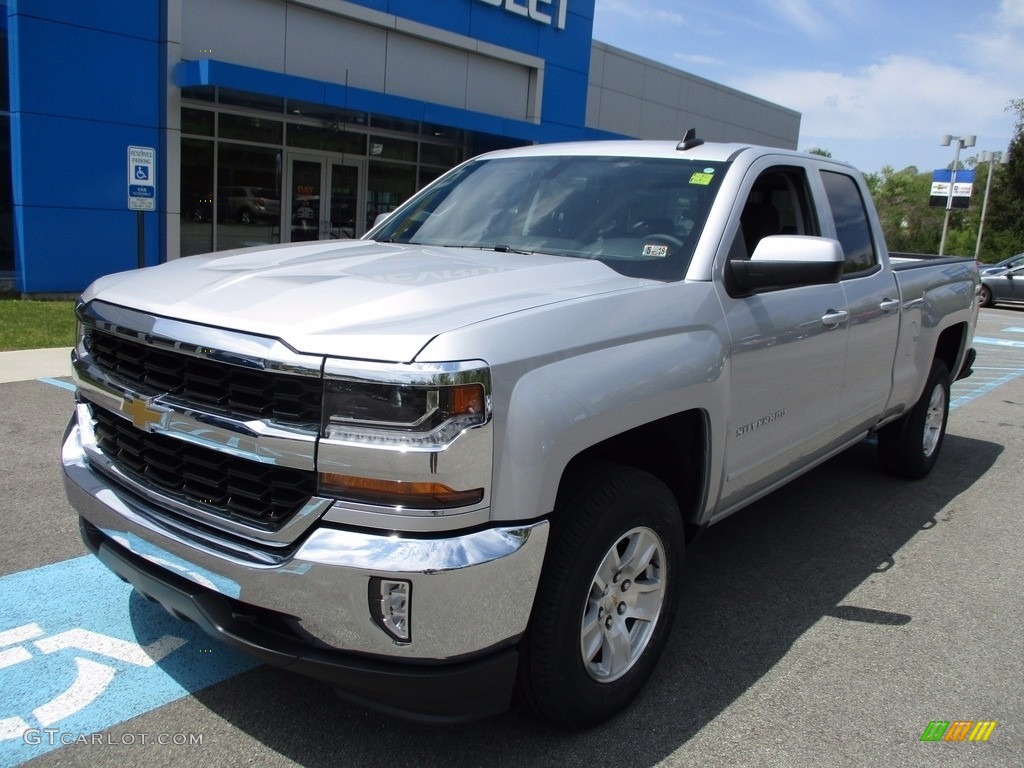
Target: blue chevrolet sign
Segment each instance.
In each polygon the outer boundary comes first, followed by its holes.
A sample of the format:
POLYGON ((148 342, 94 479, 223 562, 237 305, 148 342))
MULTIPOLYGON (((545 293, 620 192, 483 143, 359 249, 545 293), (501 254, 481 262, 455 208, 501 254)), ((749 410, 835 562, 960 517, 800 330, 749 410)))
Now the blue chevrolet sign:
POLYGON ((975 176, 975 170, 960 169, 955 172, 949 169, 939 169, 934 171, 929 200, 929 207, 948 207, 956 209, 965 209, 969 207, 975 176))

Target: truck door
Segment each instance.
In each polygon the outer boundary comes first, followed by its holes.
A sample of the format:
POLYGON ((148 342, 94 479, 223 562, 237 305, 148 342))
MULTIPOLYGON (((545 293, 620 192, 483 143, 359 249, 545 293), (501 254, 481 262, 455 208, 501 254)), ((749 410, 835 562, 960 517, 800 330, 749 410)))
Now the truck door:
POLYGON ((838 402, 841 432, 851 436, 873 425, 884 410, 892 388, 892 375, 899 334, 900 298, 894 274, 881 263, 877 238, 872 229, 861 187, 851 175, 824 169, 820 174, 829 211, 823 218, 824 234, 839 240, 844 252, 844 269, 842 283, 850 313, 845 370, 842 379, 842 396, 838 402))
MULTIPOLYGON (((724 278, 718 281, 730 343, 728 374, 730 394, 723 487, 719 514, 725 514, 744 500, 770 489, 800 466, 826 450, 838 431, 838 398, 842 390, 849 316, 843 285, 836 283, 766 290, 747 295, 732 295, 724 278)), ((821 235, 808 184, 808 169, 799 165, 772 166, 768 157, 747 173, 754 179, 733 212, 718 257, 716 272, 730 259, 749 258, 762 237, 779 234, 821 235)))

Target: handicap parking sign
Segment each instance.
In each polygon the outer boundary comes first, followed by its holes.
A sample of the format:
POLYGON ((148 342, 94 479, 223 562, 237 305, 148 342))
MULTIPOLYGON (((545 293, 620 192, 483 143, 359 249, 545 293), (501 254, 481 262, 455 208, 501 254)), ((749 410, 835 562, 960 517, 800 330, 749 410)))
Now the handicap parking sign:
POLYGON ((127 157, 128 210, 151 211, 156 209, 155 165, 156 159, 155 149, 151 147, 129 146, 127 157))

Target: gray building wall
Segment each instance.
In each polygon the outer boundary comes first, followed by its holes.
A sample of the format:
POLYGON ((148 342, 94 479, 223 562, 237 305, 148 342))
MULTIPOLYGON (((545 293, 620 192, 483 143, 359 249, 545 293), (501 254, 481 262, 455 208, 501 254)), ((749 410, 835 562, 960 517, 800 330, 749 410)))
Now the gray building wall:
POLYGON ((586 122, 587 128, 646 139, 681 139, 688 128, 696 128, 698 136, 709 141, 752 143, 796 150, 799 137, 800 113, 611 46, 596 41, 592 43, 586 122))
POLYGON ((170 0, 172 5, 181 4, 181 59, 194 60, 212 58, 268 71, 329 82, 523 121, 536 121, 539 110, 537 81, 543 76, 544 60, 341 0, 170 0))

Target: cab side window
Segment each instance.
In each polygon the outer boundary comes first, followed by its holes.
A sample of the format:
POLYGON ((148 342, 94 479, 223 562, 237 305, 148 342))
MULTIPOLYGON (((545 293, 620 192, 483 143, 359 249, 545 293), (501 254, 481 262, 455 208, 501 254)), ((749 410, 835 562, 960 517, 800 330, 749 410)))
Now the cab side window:
POLYGON ((819 234, 803 169, 794 167, 778 166, 768 169, 759 175, 750 191, 741 213, 740 226, 731 250, 732 258, 750 258, 759 241, 766 236, 786 234, 815 235, 819 234))
POLYGON ((857 183, 852 177, 838 172, 822 171, 821 175, 830 209, 835 223, 836 235, 844 251, 844 277, 861 275, 875 271, 880 265, 872 237, 866 208, 857 183))

